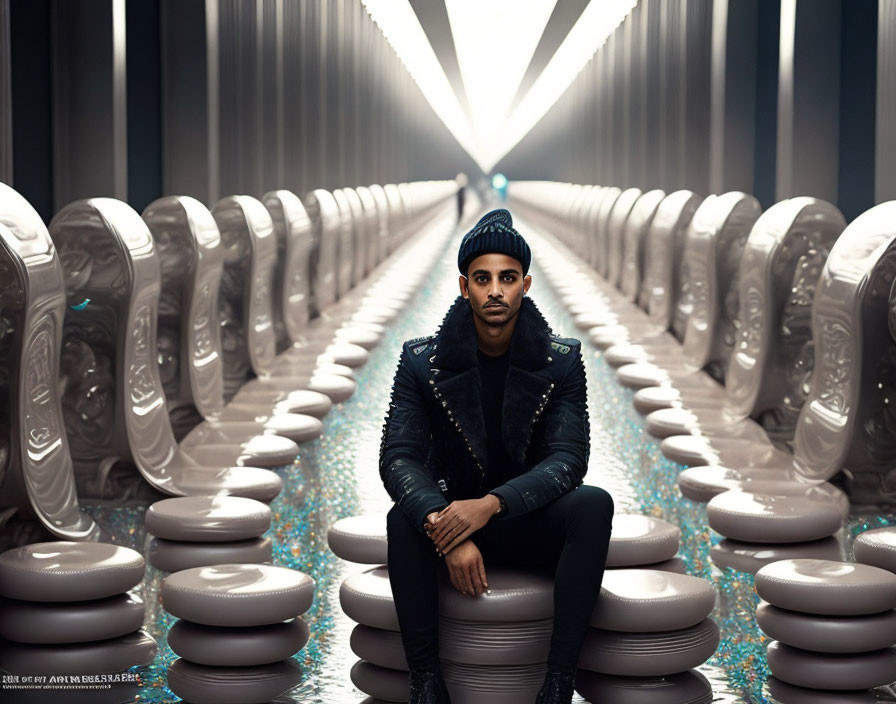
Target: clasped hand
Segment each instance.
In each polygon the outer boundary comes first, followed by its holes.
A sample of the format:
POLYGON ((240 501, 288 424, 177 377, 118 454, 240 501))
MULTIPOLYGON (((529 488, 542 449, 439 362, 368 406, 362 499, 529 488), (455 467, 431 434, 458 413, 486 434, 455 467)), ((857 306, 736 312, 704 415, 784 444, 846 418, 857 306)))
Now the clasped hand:
POLYGON ((440 512, 429 514, 424 528, 433 541, 438 552, 445 556, 452 585, 463 594, 480 595, 488 589, 487 579, 481 553, 469 537, 484 526, 497 510, 498 502, 496 497, 488 495, 480 499, 455 501, 440 512))
POLYGON ((496 511, 499 504, 496 496, 487 495, 481 499, 461 500, 455 501, 438 513, 429 514, 424 528, 433 541, 439 553, 446 555, 485 525, 496 511))

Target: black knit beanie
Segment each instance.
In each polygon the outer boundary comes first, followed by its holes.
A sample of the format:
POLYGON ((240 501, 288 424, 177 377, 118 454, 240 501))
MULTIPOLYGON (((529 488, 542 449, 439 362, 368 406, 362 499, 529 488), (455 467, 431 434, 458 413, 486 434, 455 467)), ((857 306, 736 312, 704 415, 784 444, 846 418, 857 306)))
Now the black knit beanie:
POLYGON ((461 274, 466 276, 470 262, 478 256, 488 253, 502 253, 517 259, 522 265, 524 275, 527 274, 531 261, 531 251, 523 237, 513 228, 511 215, 505 208, 488 212, 463 238, 458 253, 458 266, 461 274))

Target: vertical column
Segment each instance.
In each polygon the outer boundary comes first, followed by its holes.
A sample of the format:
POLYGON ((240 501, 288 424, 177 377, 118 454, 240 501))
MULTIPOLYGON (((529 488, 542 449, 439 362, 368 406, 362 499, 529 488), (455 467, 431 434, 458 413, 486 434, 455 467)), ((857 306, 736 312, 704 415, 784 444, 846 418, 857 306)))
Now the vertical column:
POLYGON ((875 169, 875 201, 879 203, 896 198, 896 161, 893 157, 896 152, 896 85, 896 4, 890 0, 882 0, 879 5, 877 52, 876 122, 875 169))
POLYGON ((126 85, 125 80, 125 0, 86 0, 77 3, 55 0, 53 4, 53 117, 54 211, 76 199, 107 195, 127 201, 126 85))
MULTIPOLYGON (((867 0, 863 2, 843 2, 841 14, 841 55, 839 133, 838 190, 837 204, 848 222, 875 204, 875 149, 878 20, 879 9, 877 0, 867 0)), ((888 122, 893 122, 894 113, 890 112, 883 119, 888 122)), ((892 0, 884 0, 879 6, 893 6, 892 0)))
POLYGON ((10 43, 10 15, 9 0, 0 0, 0 182, 11 184, 13 180, 12 103, 12 85, 10 43))
POLYGON ((616 33, 609 36, 603 49, 606 59, 604 66, 605 91, 603 96, 606 108, 606 131, 607 177, 608 181, 606 185, 616 186, 621 183, 620 177, 621 165, 619 159, 618 111, 616 107, 617 98, 615 87, 617 62, 616 57, 616 33))
POLYGON ((258 11, 261 0, 219 0, 219 59, 220 63, 219 102, 220 136, 219 145, 221 190, 223 195, 244 194, 260 197, 263 191, 261 170, 262 166, 261 120, 260 109, 262 97, 262 87, 259 80, 259 32, 263 17, 258 11))
POLYGON ((699 193, 709 192, 710 74, 712 5, 710 0, 688 0, 685 9, 683 32, 685 59, 685 150, 683 156, 683 185, 699 193))
POLYGON ((597 115, 595 140, 597 183, 604 186, 611 184, 608 166, 610 161, 609 142, 607 135, 609 117, 607 106, 607 71, 606 67, 608 54, 606 45, 598 50, 596 57, 596 85, 595 96, 597 115))
POLYGON ((758 4, 756 78, 756 96, 754 158, 754 178, 753 193, 765 209, 775 203, 777 144, 777 113, 780 39, 779 32, 781 15, 780 0, 766 0, 758 4))
POLYGON ((218 156, 218 41, 217 0, 163 0, 161 5, 162 141, 162 193, 190 195, 209 205, 219 199, 218 156))
POLYGON ((283 155, 282 163, 283 175, 282 187, 291 190, 302 198, 307 189, 302 173, 302 163, 306 155, 302 151, 301 134, 307 128, 303 121, 302 108, 304 87, 302 44, 302 3, 289 1, 282 3, 283 21, 283 80, 281 85, 283 106, 282 121, 283 155))
POLYGON ((681 36, 684 13, 681 4, 677 2, 662 2, 660 55, 663 63, 663 70, 661 76, 661 105, 663 117, 660 132, 660 146, 662 186, 667 192, 686 187, 683 176, 684 146, 684 105, 685 96, 684 65, 681 36))
POLYGON ((630 119, 632 127, 631 141, 632 179, 633 184, 643 189, 647 187, 648 176, 646 146, 646 59, 647 50, 646 46, 648 26, 647 19, 649 8, 642 3, 634 8, 630 18, 632 25, 630 54, 631 68, 631 104, 630 119))
POLYGON ((162 106, 160 52, 160 0, 142 0, 126 4, 127 86, 127 187, 128 203, 140 212, 151 202, 163 195, 162 178, 162 106))
POLYGON ((324 185, 321 160, 321 142, 325 137, 321 123, 321 100, 325 95, 321 78, 323 74, 322 34, 321 4, 316 0, 301 0, 302 17, 301 22, 302 41, 300 47, 302 54, 302 93, 299 97, 301 107, 302 153, 302 182, 304 191, 309 191, 324 185))
POLYGON ((776 185, 776 200, 797 196, 813 196, 836 203, 838 192, 838 166, 840 51, 840 0, 781 0, 778 112, 778 139, 776 185))
POLYGON ((715 0, 713 7, 712 28, 710 165, 710 192, 717 193, 733 190, 752 192, 754 180, 754 150, 756 107, 756 63, 758 7, 754 0, 715 0))
POLYGON ((258 195, 285 186, 284 149, 284 55, 285 51, 284 24, 284 0, 259 0, 256 15, 256 70, 260 96, 255 106, 259 131, 260 157, 260 182, 258 195))
POLYGON ((51 19, 51 0, 34 0, 26 3, 10 3, 10 25, 11 99, 8 104, 12 110, 12 178, 10 182, 35 208, 46 222, 53 216, 52 103, 51 64, 52 48, 51 19))
POLYGON ((628 58, 626 50, 626 28, 630 26, 630 17, 615 30, 613 77, 614 97, 614 161, 616 184, 623 188, 630 186, 629 167, 630 150, 629 145, 629 113, 628 58))
POLYGON ((341 85, 339 72, 341 68, 341 1, 322 3, 320 10, 322 19, 321 37, 324 44, 321 50, 322 67, 321 134, 322 156, 322 172, 325 176, 323 184, 325 188, 331 189, 344 186, 342 168, 343 160, 341 139, 342 135, 342 117, 340 109, 340 97, 341 85))
POLYGON ((662 94, 661 79, 664 60, 660 52, 661 48, 661 0, 642 0, 642 16, 646 27, 643 31, 642 58, 645 63, 644 74, 645 92, 644 96, 645 104, 645 188, 653 188, 660 187, 662 183, 661 151, 661 132, 664 119, 664 105, 661 99, 662 94))

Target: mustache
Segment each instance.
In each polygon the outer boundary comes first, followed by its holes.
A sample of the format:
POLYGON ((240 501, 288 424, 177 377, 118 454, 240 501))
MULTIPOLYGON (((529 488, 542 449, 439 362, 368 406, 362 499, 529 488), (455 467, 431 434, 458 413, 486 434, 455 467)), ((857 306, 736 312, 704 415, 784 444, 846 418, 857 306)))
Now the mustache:
POLYGON ((509 307, 505 302, 499 301, 494 300, 490 301, 483 306, 483 308, 492 307, 509 307))

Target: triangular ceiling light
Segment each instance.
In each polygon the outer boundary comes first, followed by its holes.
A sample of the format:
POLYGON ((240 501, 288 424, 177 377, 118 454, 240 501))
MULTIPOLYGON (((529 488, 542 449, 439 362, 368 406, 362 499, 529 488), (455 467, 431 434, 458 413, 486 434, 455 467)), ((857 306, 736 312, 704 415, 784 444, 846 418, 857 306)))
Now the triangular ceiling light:
POLYGON ((459 66, 472 114, 472 131, 478 159, 493 150, 505 126, 509 109, 555 6, 555 0, 444 0, 454 41, 459 66))

